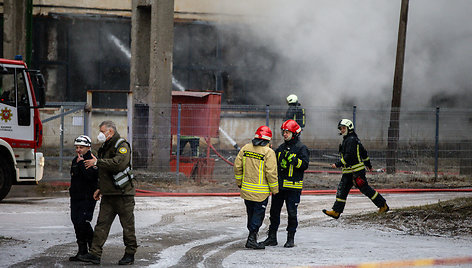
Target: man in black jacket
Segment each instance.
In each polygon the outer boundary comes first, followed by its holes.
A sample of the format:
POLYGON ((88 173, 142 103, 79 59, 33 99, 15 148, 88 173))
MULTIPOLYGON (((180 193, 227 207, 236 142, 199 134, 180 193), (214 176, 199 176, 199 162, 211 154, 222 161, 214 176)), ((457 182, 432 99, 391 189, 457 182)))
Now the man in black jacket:
POLYGON ((72 161, 70 173, 71 177, 71 185, 69 190, 71 201, 71 219, 74 226, 78 247, 78 252, 76 255, 69 258, 70 261, 78 261, 78 255, 87 254, 93 238, 93 230, 90 223, 93 217, 93 214, 96 202, 93 197, 94 192, 98 189, 98 169, 95 167, 87 169, 84 164, 84 160, 92 159, 91 144, 91 140, 88 136, 82 135, 74 139, 74 144, 77 155, 72 161))
POLYGON ((294 236, 298 225, 297 214, 297 208, 300 201, 301 192, 303 187, 303 180, 304 172, 308 167, 310 154, 308 148, 298 139, 301 132, 301 128, 295 120, 287 120, 282 124, 281 129, 283 131, 284 143, 279 146, 275 152, 277 159, 278 175, 279 193, 276 195, 272 195, 272 202, 270 212, 270 222, 268 238, 263 242, 265 246, 273 246, 277 245, 277 231, 280 224, 280 215, 282 207, 285 201, 288 214, 287 241, 283 247, 294 247, 294 236))
POLYGON ((372 171, 372 166, 366 150, 361 143, 355 132, 353 123, 348 119, 342 119, 338 124, 338 129, 343 137, 343 141, 339 148, 340 160, 331 165, 334 168, 342 167, 342 177, 337 189, 336 200, 331 210, 324 209, 323 213, 333 218, 338 219, 340 215, 343 211, 345 206, 347 197, 351 188, 355 185, 363 194, 370 198, 375 205, 379 208, 379 213, 386 213, 389 209, 385 199, 376 191, 368 185, 365 170, 367 166, 368 171, 372 171))

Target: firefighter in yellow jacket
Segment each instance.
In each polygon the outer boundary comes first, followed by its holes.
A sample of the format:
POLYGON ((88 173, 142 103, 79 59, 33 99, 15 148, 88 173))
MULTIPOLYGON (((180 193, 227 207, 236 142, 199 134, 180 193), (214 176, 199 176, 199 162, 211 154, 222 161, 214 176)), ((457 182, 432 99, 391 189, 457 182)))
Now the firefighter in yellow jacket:
POLYGON ((269 143, 272 137, 272 132, 270 128, 266 126, 261 126, 256 130, 255 137, 252 141, 241 148, 234 163, 234 168, 235 178, 238 186, 241 190, 240 195, 244 200, 248 217, 247 222, 247 227, 249 231, 249 235, 245 246, 246 248, 261 249, 266 248, 262 243, 257 243, 257 234, 265 216, 265 212, 270 193, 275 194, 279 192, 277 173, 277 162, 275 152, 269 147, 269 143))

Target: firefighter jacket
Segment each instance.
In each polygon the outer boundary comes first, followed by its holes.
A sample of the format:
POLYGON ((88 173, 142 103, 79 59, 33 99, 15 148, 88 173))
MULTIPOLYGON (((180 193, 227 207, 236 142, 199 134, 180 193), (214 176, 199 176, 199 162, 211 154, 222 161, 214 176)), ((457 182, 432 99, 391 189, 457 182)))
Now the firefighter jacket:
POLYGON ((135 195, 135 188, 132 179, 124 188, 116 187, 113 176, 114 175, 124 170, 130 166, 131 152, 129 144, 125 141, 121 142, 119 133, 115 133, 113 137, 103 143, 98 152, 98 154, 96 166, 98 166, 99 172, 99 187, 102 195, 135 195))
POLYGON ((351 131, 350 133, 343 137, 343 142, 339 145, 340 160, 335 163, 336 167, 342 167, 342 173, 353 173, 359 171, 364 170, 367 165, 368 168, 372 168, 372 166, 367 152, 361 143, 356 133, 351 131))
POLYGON ((280 189, 301 191, 303 187, 303 183, 304 171, 308 168, 309 162, 310 153, 307 147, 300 141, 298 137, 296 137, 289 141, 286 141, 277 148, 275 152, 277 157, 278 171, 278 177, 279 185, 280 189))
POLYGON ((86 169, 83 161, 92 159, 92 153, 90 150, 82 156, 84 160, 81 161, 77 162, 77 156, 72 160, 71 169, 70 168, 71 182, 69 190, 71 199, 76 199, 93 200, 93 194, 98 188, 98 169, 96 166, 86 169))
POLYGON ((298 123, 301 128, 304 128, 305 126, 306 118, 305 113, 305 109, 298 103, 294 104, 289 104, 289 107, 287 111, 284 119, 285 121, 290 119, 294 120, 298 123))
POLYGON ((279 190, 277 178, 277 164, 274 151, 267 145, 264 146, 254 145, 250 143, 242 147, 237 156, 234 165, 234 171, 237 184, 241 189, 241 198, 251 201, 260 202, 266 199, 270 193, 277 194, 279 190))

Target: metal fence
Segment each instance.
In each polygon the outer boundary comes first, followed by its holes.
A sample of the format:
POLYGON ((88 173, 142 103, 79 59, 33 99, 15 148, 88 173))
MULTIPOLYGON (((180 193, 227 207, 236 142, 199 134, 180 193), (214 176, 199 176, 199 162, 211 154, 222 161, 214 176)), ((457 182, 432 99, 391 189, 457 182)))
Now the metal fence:
POLYGON ((85 102, 59 102, 57 103, 49 103, 45 108, 41 109, 41 114, 43 126, 43 145, 41 149, 45 155, 47 168, 50 173, 48 175, 56 177, 60 177, 63 172, 68 172, 70 165, 70 160, 72 160, 74 156, 74 147, 73 142, 76 137, 84 133, 85 133, 88 119, 85 115, 85 102))
MULTIPOLYGON (((287 106, 243 105, 173 104, 172 107, 158 107, 165 115, 157 115, 159 120, 165 121, 171 129, 170 136, 164 138, 154 134, 156 129, 149 124, 152 113, 143 106, 136 105, 133 121, 133 164, 136 170, 151 173, 155 171, 163 171, 179 173, 180 179, 233 179, 232 164, 239 148, 253 139, 255 130, 261 125, 268 125, 273 131, 272 145, 275 150, 283 141, 280 128, 285 116, 287 106), (154 158, 163 156, 158 152, 161 146, 169 153, 157 163, 154 158), (157 145, 154 139, 158 139, 162 143, 157 145)), ((396 164, 396 172, 425 176, 467 176, 472 174, 472 140, 470 136, 472 129, 472 110, 430 108, 428 109, 401 109, 400 128, 396 164)), ((384 172, 386 167, 388 134, 390 108, 368 108, 352 106, 347 108, 319 107, 304 107, 306 112, 306 125, 301 134, 301 141, 307 145, 311 153, 309 173, 319 174, 339 172, 330 168, 328 164, 338 160, 338 146, 342 139, 338 134, 337 125, 340 119, 348 118, 354 121, 357 134, 368 151, 377 172, 384 172)), ((74 154, 61 154, 73 139, 84 132, 84 126, 75 124, 80 116, 86 118, 81 110, 64 116, 61 131, 45 132, 46 139, 53 138, 62 140, 56 151, 50 147, 46 152, 46 160, 58 161, 70 158, 74 154)), ((126 114, 114 118, 126 125, 128 121, 126 114)), ((61 162, 62 169, 69 168, 67 162, 61 162)), ((124 137, 128 133, 121 133, 124 137)))
MULTIPOLYGON (((231 163, 238 152, 237 148, 251 141, 258 126, 267 125, 273 130, 274 136, 272 142, 274 149, 283 142, 280 129, 287 107, 283 106, 221 106, 186 104, 180 104, 180 120, 176 120, 176 105, 173 106, 172 120, 168 119, 173 131, 170 153, 171 157, 170 161, 172 170, 176 170, 174 161, 180 162, 180 170, 188 176, 231 176, 231 163), (198 173, 198 159, 209 158, 205 163, 209 165, 210 173, 198 173), (219 114, 219 120, 205 120, 200 117, 203 111, 210 111, 210 114, 219 114), (202 134, 202 129, 211 130, 218 129, 216 136, 202 134)), ((470 175, 472 167, 472 141, 469 136, 471 127, 472 110, 432 109, 405 109, 401 111, 399 137, 396 164, 396 172, 431 176, 449 176, 470 175)), ((305 107, 307 120, 306 126, 301 135, 301 140, 310 148, 311 156, 310 173, 334 172, 327 166, 338 159, 338 148, 341 138, 338 134, 337 124, 341 118, 353 119, 359 137, 369 152, 375 169, 382 173, 386 170, 388 133, 390 110, 379 108, 363 108, 354 106, 347 109, 341 109, 329 107, 305 107)), ((142 158, 136 168, 154 168, 142 158)), ((146 146, 146 150, 157 151, 157 149, 146 146)), ((151 129, 146 124, 145 129, 151 129)), ((135 152, 141 148, 134 148, 135 152)), ((147 120, 137 120, 142 122, 147 120)))

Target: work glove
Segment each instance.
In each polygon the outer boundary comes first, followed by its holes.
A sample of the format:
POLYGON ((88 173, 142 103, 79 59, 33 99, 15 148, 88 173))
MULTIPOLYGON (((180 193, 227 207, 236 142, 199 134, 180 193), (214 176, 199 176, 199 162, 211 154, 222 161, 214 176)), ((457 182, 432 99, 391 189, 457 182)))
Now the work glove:
POLYGON ((296 158, 296 154, 290 154, 287 158, 288 163, 290 164, 294 163, 298 163, 298 159, 296 158))
POLYGON ((280 164, 281 168, 286 169, 287 167, 287 161, 284 157, 282 160, 281 158, 280 164))

